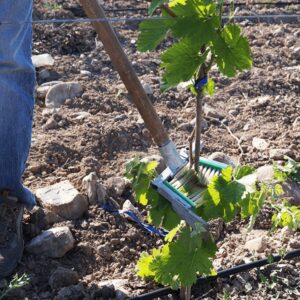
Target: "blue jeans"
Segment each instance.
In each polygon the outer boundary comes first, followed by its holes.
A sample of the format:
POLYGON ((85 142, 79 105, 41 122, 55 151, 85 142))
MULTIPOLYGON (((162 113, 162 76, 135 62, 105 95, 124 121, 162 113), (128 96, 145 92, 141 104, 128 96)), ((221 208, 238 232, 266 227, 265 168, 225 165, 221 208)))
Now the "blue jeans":
MULTIPOLYGON (((21 178, 23 174, 31 143, 32 119, 33 115, 34 101, 35 71, 31 61, 32 33, 31 23, 21 24, 0 24, 0 190, 9 190, 13 196, 18 197, 20 202, 30 209, 35 205, 35 199, 32 193, 28 189, 23 186, 21 178)), ((6 22, 23 21, 31 21, 32 13, 32 0, 4 0, 0 2, 0 21, 6 22)))

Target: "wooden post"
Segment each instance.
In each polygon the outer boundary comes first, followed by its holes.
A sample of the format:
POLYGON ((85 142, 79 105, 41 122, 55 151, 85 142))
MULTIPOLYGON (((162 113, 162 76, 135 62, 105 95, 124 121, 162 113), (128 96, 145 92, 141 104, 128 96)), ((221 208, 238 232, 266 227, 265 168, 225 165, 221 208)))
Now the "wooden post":
MULTIPOLYGON (((124 52, 114 31, 108 21, 103 21, 99 22, 95 21, 92 24, 100 39, 114 66, 118 72, 128 91, 134 103, 142 117, 156 144, 160 147, 167 145, 170 141, 169 137, 162 124, 160 119, 138 78, 128 58, 124 52)), ((90 18, 106 18, 104 11, 100 4, 101 1, 97 0, 79 0, 86 14, 90 18)))

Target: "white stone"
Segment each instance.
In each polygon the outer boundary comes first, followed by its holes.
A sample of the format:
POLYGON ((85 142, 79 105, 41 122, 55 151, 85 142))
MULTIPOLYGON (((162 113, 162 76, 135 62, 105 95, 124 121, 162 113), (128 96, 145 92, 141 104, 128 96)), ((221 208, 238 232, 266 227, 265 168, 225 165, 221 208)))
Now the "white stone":
POLYGON ((264 237, 260 237, 258 238, 252 239, 246 242, 244 247, 250 251, 251 252, 263 252, 267 247, 267 245, 264 237))
POLYGON ((64 104, 65 100, 68 99, 73 99, 73 98, 81 96, 83 92, 83 90, 80 84, 76 82, 65 82, 67 83, 62 83, 55 85, 51 87, 46 96, 46 101, 45 103, 46 107, 53 108, 57 108, 64 104))
POLYGON ((50 86, 39 86, 38 88, 37 86, 36 92, 37 98, 41 100, 45 99, 46 95, 48 92, 50 88, 50 86))
POLYGON ((38 255, 42 255, 53 258, 58 258, 62 257, 70 250, 74 247, 75 241, 71 232, 68 227, 57 227, 45 231, 30 241, 26 246, 26 250, 30 253, 36 254, 38 255))
POLYGON ((88 207, 88 202, 85 197, 78 192, 68 180, 59 183, 36 190, 36 195, 41 206, 53 212, 66 219, 76 219, 81 217, 88 207))
POLYGON ((153 95, 153 90, 151 86, 149 84, 145 83, 143 86, 144 90, 145 91, 147 95, 153 95))
POLYGON ((246 192, 251 193, 255 192, 256 190, 257 175, 254 173, 252 174, 250 174, 243 177, 238 180, 237 181, 245 186, 246 190, 246 192))
POLYGON ((106 189, 103 184, 101 184, 95 172, 93 172, 83 178, 82 185, 83 187, 86 191, 88 198, 90 204, 100 204, 100 205, 105 203, 106 191, 106 189))
POLYGON ((265 150, 269 147, 269 143, 264 139, 256 137, 254 137, 252 141, 252 146, 257 149, 260 150, 265 150))
MULTIPOLYGON (((138 209, 139 208, 137 208, 132 204, 130 200, 126 200, 123 205, 122 208, 122 210, 123 212, 130 211, 136 215, 140 221, 143 221, 143 217, 142 216, 138 209)), ((129 218, 131 217, 129 216, 128 216, 129 218)))
POLYGON ((72 115, 73 118, 75 118, 75 120, 79 121, 84 120, 91 116, 91 113, 83 111, 81 112, 76 112, 73 114, 72 115))
POLYGON ((255 173, 256 173, 257 179, 260 182, 268 183, 269 182, 273 182, 274 180, 274 169, 272 165, 266 165, 258 168, 255 173))
POLYGON ((213 160, 219 162, 229 165, 233 166, 234 168, 236 165, 236 164, 235 160, 222 152, 213 152, 208 158, 209 160, 213 160))
POLYGON ((92 73, 90 71, 86 70, 81 70, 80 73, 81 75, 91 77, 92 75, 92 73))
POLYGON ((217 119, 223 119, 224 117, 224 115, 211 106, 207 104, 206 103, 203 107, 203 111, 205 115, 205 116, 217 119))
POLYGON ((130 185, 130 181, 126 178, 124 177, 120 177, 116 176, 118 177, 112 177, 108 179, 105 183, 105 184, 109 190, 118 196, 121 196, 130 185))
POLYGON ((34 66, 38 68, 39 67, 48 66, 52 66, 54 64, 54 60, 52 56, 49 54, 40 54, 38 55, 33 55, 32 58, 32 62, 34 66))
POLYGON ((292 155, 292 151, 289 149, 270 149, 269 154, 270 158, 276 160, 280 160, 284 159, 284 156, 290 156, 292 155))

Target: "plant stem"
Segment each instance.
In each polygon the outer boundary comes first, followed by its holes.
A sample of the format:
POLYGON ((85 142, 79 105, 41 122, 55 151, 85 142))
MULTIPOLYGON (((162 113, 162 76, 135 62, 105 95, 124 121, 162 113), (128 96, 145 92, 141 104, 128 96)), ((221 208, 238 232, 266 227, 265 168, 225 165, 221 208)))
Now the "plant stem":
POLYGON ((196 114, 196 122, 195 141, 195 151, 194 168, 197 174, 199 171, 199 167, 200 149, 201 137, 202 109, 202 88, 200 88, 197 92, 196 114))
POLYGON ((191 169, 193 165, 194 161, 193 160, 193 142, 195 135, 195 127, 194 127, 192 132, 189 138, 189 164, 190 164, 189 168, 191 169))
POLYGON ((180 299, 183 300, 190 300, 191 296, 191 287, 181 287, 180 290, 180 299))
POLYGON ((165 4, 160 7, 169 15, 174 18, 175 18, 177 17, 175 13, 172 11, 168 5, 165 4))

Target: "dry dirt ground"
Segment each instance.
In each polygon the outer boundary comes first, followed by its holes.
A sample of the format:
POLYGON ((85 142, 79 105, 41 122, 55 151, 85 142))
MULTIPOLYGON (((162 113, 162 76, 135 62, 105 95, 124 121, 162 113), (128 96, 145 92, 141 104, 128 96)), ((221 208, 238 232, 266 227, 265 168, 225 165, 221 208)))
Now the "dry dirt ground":
MULTIPOLYGON (((137 155, 146 156, 157 153, 157 149, 151 140, 137 112, 128 99, 125 89, 101 44, 96 47, 95 33, 88 24, 34 25, 34 54, 49 53, 56 59, 53 67, 46 68, 51 74, 45 80, 43 76, 45 68, 36 70, 38 84, 51 80, 76 81, 83 86, 84 92, 81 97, 68 101, 53 117, 57 122, 56 128, 44 131, 43 126, 51 116, 46 113, 44 99, 37 99, 34 122, 32 146, 27 170, 24 175, 24 183, 33 190, 68 179, 83 193, 81 183, 84 176, 95 170, 102 182, 113 176, 124 174, 124 162, 137 155), (84 111, 91 114, 83 121, 76 120, 76 113, 84 111), (91 76, 81 75, 80 70, 91 71, 91 76)), ((219 117, 225 119, 227 125, 240 140, 243 151, 242 162, 257 166, 271 163, 268 150, 260 151, 251 146, 253 137, 263 138, 269 142, 269 148, 290 148, 293 159, 300 160, 300 128, 292 126, 300 111, 300 33, 299 24, 255 24, 244 22, 243 30, 250 40, 254 63, 251 71, 245 72, 232 79, 226 79, 214 70, 210 74, 216 80, 217 90, 215 96, 205 99, 206 103, 215 108, 219 117)), ((62 222, 70 227, 78 245, 61 259, 51 259, 40 256, 25 254, 18 272, 26 272, 31 278, 30 284, 11 295, 11 299, 107 299, 114 296, 112 291, 103 291, 96 285, 103 280, 124 279, 129 295, 136 295, 156 288, 151 282, 144 282, 135 275, 134 266, 140 252, 161 244, 160 237, 146 235, 139 227, 118 216, 111 215, 98 207, 91 207, 81 220, 62 222), (62 289, 51 289, 48 284, 50 275, 59 265, 79 272, 79 280, 76 285, 62 289), (107 244, 107 255, 97 254, 97 247, 107 244)), ((161 73, 159 56, 165 45, 152 53, 140 53, 136 51, 137 23, 127 21, 114 24, 120 40, 136 71, 143 83, 150 85, 154 92, 151 98, 171 137, 177 145, 184 147, 192 128, 191 122, 194 118, 194 98, 187 92, 174 89, 164 94, 159 92, 159 82, 161 73)), ((296 260, 262 271, 267 279, 263 281, 259 271, 242 275, 251 286, 245 289, 245 283, 237 277, 206 287, 204 291, 195 290, 194 297, 198 299, 230 299, 224 290, 235 291, 236 299, 300 299, 299 278, 300 262, 296 260)), ((243 246, 247 235, 244 231, 245 223, 237 221, 223 229, 220 241, 220 248, 215 266, 225 268, 254 258, 243 246)), ((206 156, 216 151, 221 151, 235 158, 239 157, 240 151, 236 140, 217 121, 207 118, 207 127, 203 134, 205 145, 202 155, 206 156)), ((35 0, 34 18, 82 18, 83 13, 76 1, 52 1, 35 0)), ((281 230, 268 235, 266 229, 270 228, 262 221, 270 216, 266 211, 252 235, 264 235, 269 244, 267 253, 261 253, 261 258, 270 252, 278 253, 279 249, 287 247, 289 241, 281 230)), ((105 8, 130 7, 144 7, 144 1, 133 0, 129 1, 105 1, 105 8)), ((288 12, 299 13, 299 5, 283 9, 257 8, 252 11, 261 13, 288 12)), ((132 197, 129 191, 120 197, 113 198, 120 203, 132 197)), ((25 219, 27 230, 34 218, 28 212, 25 219)), ((126 12, 117 16, 137 16, 137 14, 126 12)), ((33 236, 32 231, 26 230, 27 241, 33 236)))

